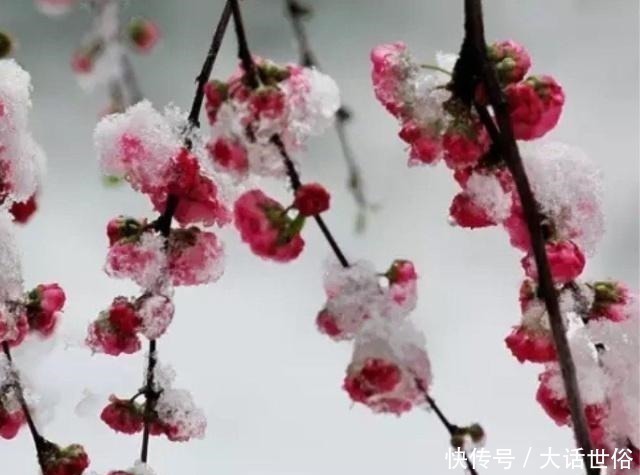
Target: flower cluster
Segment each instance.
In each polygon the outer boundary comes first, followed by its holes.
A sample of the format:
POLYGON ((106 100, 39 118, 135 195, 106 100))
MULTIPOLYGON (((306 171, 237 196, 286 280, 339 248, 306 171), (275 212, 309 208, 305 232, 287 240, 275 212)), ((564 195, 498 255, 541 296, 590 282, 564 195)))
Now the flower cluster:
POLYGON ((7 208, 17 222, 25 223, 37 208, 36 196, 40 183, 44 161, 43 152, 32 136, 28 124, 28 115, 31 104, 31 86, 30 75, 11 59, 1 59, 0 64, 0 206, 7 208))
MULTIPOLYGON (((155 404, 149 418, 149 428, 150 434, 155 436, 164 435, 171 441, 185 442, 193 438, 203 438, 206 427, 206 420, 203 412, 196 407, 190 394, 184 390, 171 388, 174 376, 172 371, 167 369, 161 370, 155 369, 155 379, 156 383, 152 389, 155 400, 155 404)), ((136 402, 136 398, 145 393, 142 391, 131 399, 120 399, 115 396, 111 396, 107 405, 101 412, 101 420, 115 431, 126 434, 135 434, 143 431, 145 416, 145 405, 136 402)))
POLYGON ((226 81, 211 80, 206 87, 206 111, 213 129, 212 138, 207 146, 211 159, 217 168, 240 178, 253 174, 264 176, 283 176, 285 171, 278 146, 273 141, 274 136, 278 137, 290 152, 300 148, 308 136, 321 134, 331 123, 340 103, 338 88, 332 79, 316 70, 295 65, 281 66, 266 60, 256 60, 256 79, 260 84, 252 88, 245 72, 241 69, 226 81))
MULTIPOLYGON (((551 275, 559 294, 561 310, 575 363, 592 439, 597 448, 605 448, 610 453, 616 448, 629 448, 638 460, 639 439, 628 421, 638 419, 638 376, 629 374, 637 356, 638 334, 631 327, 637 324, 637 306, 628 289, 619 282, 582 282, 578 280, 586 266, 586 255, 592 254, 603 231, 600 177, 595 167, 575 148, 555 143, 520 143, 522 159, 540 212, 551 275)), ((545 305, 538 293, 538 272, 522 207, 513 179, 503 159, 491 145, 480 125, 476 110, 488 106, 482 84, 475 90, 475 108, 456 97, 454 83, 442 72, 433 73, 416 64, 408 54, 405 45, 398 43, 376 47, 372 53, 374 90, 379 100, 402 124, 401 137, 411 145, 411 162, 433 163, 442 156, 462 191, 454 197, 450 210, 451 223, 471 229, 501 224, 506 230, 512 245, 524 253, 521 263, 525 278, 520 290, 521 321, 506 339, 507 346, 518 360, 544 364, 536 400, 558 425, 570 425, 570 414, 545 305), (473 133, 451 138, 462 119, 473 133)), ((531 65, 530 57, 523 47, 512 41, 494 43, 488 49, 488 59, 494 63, 505 96, 516 139, 528 141, 543 136, 558 123, 564 101, 563 89, 550 76, 525 76, 531 65)), ((440 71, 448 70, 441 61, 440 71)))
MULTIPOLYGON (((214 282, 222 275, 224 260, 223 245, 216 235, 206 228, 225 225, 232 219, 217 178, 202 167, 202 158, 206 153, 202 140, 178 111, 169 108, 163 115, 154 109, 148 101, 142 101, 123 112, 104 117, 96 128, 95 139, 101 166, 106 174, 125 180, 135 190, 146 196, 160 216, 154 222, 121 215, 109 221, 106 231, 109 247, 105 267, 106 274, 114 278, 131 279, 141 287, 141 294, 135 297, 117 296, 89 327, 86 343, 95 352, 115 356, 135 353, 141 349, 141 336, 153 341, 161 337, 167 330, 174 317, 173 290, 174 286, 192 286, 214 282), (174 218, 181 227, 170 227, 174 218)), ((112 397, 102 413, 102 420, 114 430, 128 434, 141 432, 146 422, 151 435, 164 435, 172 441, 184 441, 203 436, 206 422, 201 411, 195 406, 188 392, 171 388, 172 376, 161 374, 154 363, 153 375, 146 381, 153 381, 153 387, 146 386, 130 400, 112 397), (144 396, 145 403, 136 402, 139 396, 144 396)), ((151 354, 150 360, 156 361, 157 355, 151 354)))
MULTIPOLYGON (((14 222, 25 222, 35 209, 35 196, 44 162, 43 154, 31 136, 27 121, 31 89, 29 75, 12 60, 0 60, 0 344, 4 352, 0 358, 0 438, 13 439, 30 416, 30 403, 27 399, 21 379, 10 358, 11 348, 21 344, 30 333, 38 335, 42 338, 51 337, 56 328, 66 299, 64 292, 58 284, 42 284, 29 291, 24 291, 21 267, 14 235, 14 222)), ((89 459, 82 446, 76 444, 62 448, 42 437, 34 426, 34 437, 44 475, 81 475, 89 464, 89 459)))
POLYGON ((306 217, 317 215, 329 209, 330 195, 322 186, 316 183, 303 185, 297 190, 293 204, 286 209, 277 201, 258 189, 247 191, 238 198, 234 206, 234 223, 240 234, 243 241, 247 243, 255 254, 263 258, 281 262, 286 262, 296 258, 302 251, 304 247, 304 241, 300 234, 305 222, 306 217))
POLYGON ((317 315, 316 322, 320 331, 335 340, 355 340, 352 360, 348 367, 343 387, 353 401, 364 404, 376 412, 400 414, 424 403, 431 381, 430 363, 425 348, 424 336, 405 318, 415 308, 417 297, 417 275, 411 261, 396 260, 385 274, 377 274, 370 263, 361 260, 346 268, 336 263, 330 263, 326 272, 324 285, 327 298, 324 308, 317 315))

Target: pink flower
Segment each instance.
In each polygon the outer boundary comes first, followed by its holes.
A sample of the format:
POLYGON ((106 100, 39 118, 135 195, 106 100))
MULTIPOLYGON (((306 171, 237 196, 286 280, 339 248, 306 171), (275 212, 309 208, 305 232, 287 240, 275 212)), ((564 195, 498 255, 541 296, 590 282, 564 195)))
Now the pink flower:
POLYGON ((158 25, 154 22, 148 19, 140 18, 136 18, 131 21, 128 26, 128 34, 131 42, 138 52, 143 53, 149 53, 159 41, 161 35, 158 25))
POLYGON ((9 210, 12 215, 16 223, 24 224, 29 221, 33 214, 37 211, 38 207, 36 194, 34 194, 24 202, 13 202, 9 210))
POLYGON ((330 203, 330 195, 323 186, 317 183, 309 183, 302 186, 296 190, 294 205, 303 216, 307 217, 319 214, 329 209, 330 203))
POLYGON ((519 326, 514 328, 511 334, 505 338, 505 342, 508 348, 517 359, 521 363, 528 361, 536 363, 544 363, 556 360, 556 353, 554 345, 549 332, 528 330, 526 326, 519 326))
POLYGON ((399 385, 402 378, 401 370, 398 366, 390 362, 381 359, 371 358, 358 367, 350 367, 346 378, 344 382, 344 388, 355 402, 365 403, 374 396, 386 393, 391 392, 399 385))
POLYGON ((459 226, 472 229, 485 227, 495 225, 495 221, 489 216, 485 210, 476 204, 465 191, 456 195, 453 200, 449 210, 450 216, 452 221, 459 226))
POLYGON ((444 160, 448 167, 452 169, 466 168, 475 165, 486 152, 489 148, 490 143, 488 135, 485 128, 478 122, 470 124, 455 124, 447 130, 443 136, 442 141, 444 152, 444 160))
POLYGON ((507 86, 505 92, 509 106, 511 119, 516 139, 525 140, 531 140, 542 136, 555 127, 561 114, 565 98, 561 87, 551 76, 531 76, 525 81, 507 86))
POLYGON ((249 165, 247 153, 246 149, 239 143, 235 140, 223 138, 219 138, 212 142, 207 143, 207 149, 211 158, 215 164, 224 170, 242 176, 248 172, 249 165))
POLYGON ((531 65, 531 60, 529 55, 523 46, 511 40, 504 41, 496 42, 489 46, 487 51, 489 59, 494 62, 499 79, 502 84, 521 82, 531 65))
POLYGON ((417 282, 418 276, 412 262, 408 260, 397 259, 393 263, 385 275, 389 281, 389 296, 394 304, 404 309, 406 314, 415 308, 417 298, 417 282))
POLYGON ((150 340, 157 339, 165 333, 173 318, 174 312, 174 305, 170 298, 163 295, 155 294, 145 294, 136 301, 137 314, 141 322, 140 333, 150 340))
POLYGON ((613 281, 605 282, 596 282, 591 285, 594 291, 594 299, 589 313, 588 318, 599 319, 607 319, 614 322, 620 322, 626 320, 630 317, 632 310, 630 305, 632 298, 629 289, 622 283, 613 281))
POLYGON ((247 243, 255 254, 261 257, 281 262, 286 262, 296 258, 301 253, 304 246, 304 241, 300 235, 300 230, 303 223, 301 219, 292 220, 287 214, 285 210, 278 202, 267 196, 261 191, 256 189, 246 192, 236 201, 234 209, 234 221, 243 241, 247 243))
POLYGON ((22 343, 26 337, 29 331, 29 322, 26 313, 22 312, 15 315, 9 312, 0 312, 0 342, 7 342, 12 347, 16 347, 22 343))
POLYGON ((519 200, 514 196, 510 214, 502 223, 509 236, 511 245, 525 252, 529 252, 531 248, 530 234, 526 223, 524 219, 523 211, 519 200))
POLYGON ((253 120, 259 120, 262 118, 272 120, 276 120, 282 117, 285 112, 286 96, 281 90, 276 87, 263 87, 253 92, 250 97, 249 104, 249 109, 253 120))
POLYGON ((338 321, 335 316, 330 313, 327 309, 323 309, 323 310, 319 312, 316 318, 316 324, 320 332, 324 334, 335 340, 342 340, 343 331, 340 327, 338 321))
POLYGON ((401 42, 378 45, 373 49, 370 56, 373 67, 372 72, 372 80, 376 97, 394 117, 399 115, 403 107, 403 101, 399 90, 405 74, 405 70, 404 59, 407 54, 407 48, 405 44, 401 42))
POLYGON ((174 158, 167 179, 168 184, 167 188, 151 194, 151 199, 156 210, 160 212, 165 211, 168 195, 175 195, 179 200, 174 216, 176 220, 183 225, 202 223, 206 226, 216 225, 223 226, 230 221, 230 213, 220 199, 218 188, 211 179, 200 174, 200 167, 195 156, 186 149, 182 149, 178 155, 174 158))
POLYGON ((2 395, 0 395, 0 437, 7 439, 12 439, 15 437, 26 420, 23 412, 19 409, 9 412, 2 403, 2 395))
POLYGON ((141 234, 139 239, 135 241, 121 240, 116 242, 109 248, 105 270, 109 276, 117 278, 129 278, 145 288, 150 288, 156 285, 166 264, 166 258, 164 250, 165 239, 156 233, 149 231, 141 234))
POLYGON ((116 297, 109 308, 101 313, 96 321, 90 324, 85 342, 94 352, 99 352, 118 357, 122 353, 131 354, 141 349, 141 343, 136 333, 140 330, 143 321, 138 314, 134 305, 125 297, 116 297))
POLYGON ((127 434, 134 434, 142 431, 144 422, 144 408, 132 401, 124 399, 119 399, 112 395, 109 399, 109 404, 103 410, 100 417, 102 421, 115 431, 127 434))
POLYGON ((168 252, 169 270, 173 285, 199 285, 214 282, 222 275, 224 263, 224 257, 222 244, 213 233, 202 231, 194 227, 186 229, 173 230, 170 235, 168 252))
POLYGON ((423 403, 431 381, 430 363, 424 347, 424 340, 421 334, 408 322, 399 323, 394 321, 372 319, 361 330, 356 339, 352 361, 348 367, 343 387, 353 401, 364 404, 375 412, 385 412, 399 415, 410 410, 415 406, 423 403))
MULTIPOLYGON (((571 241, 560 241, 556 242, 547 243, 545 247, 553 280, 556 283, 566 283, 575 280, 582 272, 586 263, 585 256, 577 245, 571 241)), ((535 280, 539 278, 533 254, 531 252, 523 258, 521 262, 527 276, 535 280)))
POLYGON ((409 166, 414 166, 422 164, 433 164, 437 162, 441 155, 442 149, 442 140, 430 131, 422 130, 410 120, 404 123, 399 135, 401 139, 410 145, 410 151, 409 166))
POLYGON ((216 120, 218 111, 223 102, 227 100, 228 96, 228 87, 226 83, 217 80, 213 80, 206 83, 204 90, 205 94, 205 108, 210 124, 214 124, 216 120))
POLYGON ((43 464, 43 475, 82 475, 89 464, 89 459, 83 447, 79 445, 75 444, 62 448, 50 442, 46 449, 43 464))
POLYGON ((65 303, 65 294, 58 284, 41 284, 33 290, 28 293, 26 301, 27 316, 31 330, 37 331, 44 336, 50 336, 54 330, 58 315, 65 303))
MULTIPOLYGON (((559 379, 558 370, 554 369, 548 369, 539 376, 540 384, 535 398, 542 407, 549 417, 551 417, 558 426, 568 425, 571 421, 571 414, 567 400, 562 389, 557 389, 552 386, 552 381, 557 384, 559 379)), ((607 407, 603 404, 587 404, 584 409, 587 422, 589 426, 592 441, 598 446, 602 445, 603 439, 602 425, 605 420, 608 413, 607 407)))

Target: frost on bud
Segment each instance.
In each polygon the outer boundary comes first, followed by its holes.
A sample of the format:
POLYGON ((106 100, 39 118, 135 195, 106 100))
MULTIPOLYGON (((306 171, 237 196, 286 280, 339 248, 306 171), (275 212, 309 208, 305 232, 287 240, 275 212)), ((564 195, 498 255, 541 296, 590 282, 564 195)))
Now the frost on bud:
POLYGON ((370 57, 372 64, 372 80, 376 97, 385 108, 394 116, 398 116, 401 112, 403 107, 402 84, 407 77, 410 71, 410 67, 406 43, 397 42, 396 43, 382 44, 375 47, 371 52, 370 57))
POLYGON ((228 172, 237 178, 244 178, 248 172, 264 176, 283 176, 285 172, 279 147, 271 139, 278 135, 287 151, 292 152, 301 148, 309 136, 320 134, 331 124, 340 105, 339 91, 334 81, 329 77, 313 69, 293 65, 281 66, 266 60, 256 58, 256 67, 260 80, 257 88, 248 88, 244 70, 240 69, 225 82, 216 80, 208 83, 205 90, 207 116, 212 125, 214 140, 208 144, 208 150, 216 168, 221 171, 228 172))
POLYGON ((244 193, 236 202, 234 208, 234 223, 240 234, 243 241, 248 244, 253 252, 261 257, 279 262, 287 262, 296 258, 302 251, 304 247, 304 241, 300 234, 305 219, 300 215, 293 220, 282 205, 259 190, 255 189, 244 193))
POLYGON ((580 149, 562 143, 541 141, 521 144, 521 152, 525 168, 541 213, 545 216, 552 238, 559 240, 572 239, 588 254, 592 254, 604 232, 604 215, 602 207, 602 178, 600 170, 580 149))
POLYGON ((565 99, 563 89, 551 76, 531 76, 524 81, 508 85, 505 91, 515 138, 521 140, 531 140, 541 137, 555 127, 560 117, 565 99))
POLYGON ((20 404, 14 384, 14 375, 13 370, 7 360, 4 358, 0 360, 0 437, 6 439, 13 439, 17 434, 26 421, 25 417, 20 404))
POLYGON ((308 183, 310 184, 305 184, 296 190, 295 195, 295 200, 293 206, 298 209, 301 214, 306 217, 317 215, 329 209, 330 199, 330 195, 324 187, 317 183, 308 183))
POLYGON ((188 391, 169 388, 165 388, 161 393, 155 408, 158 418, 164 429, 164 433, 170 441, 184 442, 194 438, 200 439, 204 437, 207 423, 206 418, 203 412, 200 408, 196 407, 191 395, 188 391))
POLYGON ((397 306, 400 310, 400 312, 406 315, 415 309, 417 302, 417 283, 418 275, 412 262, 407 260, 397 259, 392 264, 388 271, 385 274, 389 283, 388 292, 388 299, 392 305, 397 306))
MULTIPOLYGON (((550 269, 551 275, 555 283, 561 284, 573 281, 582 273, 586 263, 585 257, 581 250, 576 244, 571 241, 548 242, 545 247, 550 269)), ((521 262, 527 276, 535 280, 538 280, 538 273, 534 257, 532 251, 523 258, 521 262)))
POLYGON ((430 363, 424 347, 424 337, 408 322, 392 322, 375 319, 365 325, 356 338, 353 356, 344 381, 344 388, 354 402, 365 404, 375 412, 384 412, 399 415, 424 402, 426 393, 431 383, 431 374, 430 363))
POLYGON ((169 238, 168 251, 168 260, 169 272, 173 285, 199 285, 214 282, 219 279, 223 272, 224 266, 224 248, 214 233, 202 231, 194 226, 190 228, 172 230, 169 238))
POLYGON ((487 49, 488 59, 493 62, 501 84, 515 83, 522 80, 531 66, 531 58, 523 46, 511 40, 507 40, 493 43, 487 49))
POLYGON ((31 76, 12 59, 0 59, 0 203, 7 203, 9 207, 15 202, 25 202, 37 191, 44 166, 44 154, 31 135, 28 122, 28 113, 31 106, 31 76))
POLYGON ((366 261, 357 261, 346 268, 335 262, 330 262, 325 272, 324 286, 327 299, 323 309, 315 320, 319 330, 336 341, 353 339, 366 322, 374 318, 381 318, 398 321, 405 317, 415 308, 417 301, 417 274, 412 263, 406 260, 395 260, 385 275, 378 274, 372 264, 366 261), (381 280, 386 277, 386 286, 381 280))
POLYGON ((115 242, 109 249, 105 266, 105 272, 110 276, 116 278, 130 278, 145 289, 154 289, 162 279, 163 271, 166 267, 167 261, 165 250, 165 238, 159 234, 152 231, 147 231, 136 236, 126 237, 115 242))
POLYGON ((165 333, 173 318, 174 312, 174 305, 170 298, 163 295, 153 294, 145 294, 136 301, 137 313, 141 322, 140 333, 150 340, 157 339, 165 333))
POLYGON ((101 312, 97 320, 89 325, 86 341, 87 346, 94 352, 104 353, 113 356, 117 356, 123 353, 131 354, 141 349, 141 343, 136 333, 142 324, 142 320, 137 313, 134 305, 126 297, 116 297, 109 308, 101 312))
POLYGON ((84 449, 81 445, 75 444, 66 447, 62 447, 47 441, 44 451, 42 463, 43 469, 43 475, 82 475, 89 464, 89 458, 84 449))
POLYGON ((148 53, 153 49, 160 39, 160 29, 156 23, 146 18, 134 18, 129 23, 127 27, 127 33, 132 44, 137 51, 141 53, 148 53))

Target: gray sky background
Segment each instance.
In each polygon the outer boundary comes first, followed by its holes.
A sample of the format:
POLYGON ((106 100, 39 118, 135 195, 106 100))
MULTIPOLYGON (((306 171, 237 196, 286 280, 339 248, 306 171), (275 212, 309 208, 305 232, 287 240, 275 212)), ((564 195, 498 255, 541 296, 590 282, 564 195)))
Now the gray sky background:
MULTIPOLYGON (((375 102, 369 82, 369 50, 378 43, 404 39, 415 54, 430 62, 437 50, 456 51, 462 34, 462 3, 449 0, 315 0, 316 14, 308 29, 325 70, 334 76, 356 117, 349 130, 372 197, 382 205, 363 236, 353 234, 354 206, 344 187, 345 173, 336 139, 332 132, 310 142, 308 156, 301 158, 303 176, 326 183, 335 198, 327 220, 349 255, 372 260, 382 270, 396 257, 412 258, 421 274, 419 307, 412 318, 426 333, 435 376, 433 396, 456 423, 481 422, 488 433, 488 450, 512 449, 517 473, 537 474, 548 446, 562 454, 573 446, 569 429, 556 427, 534 401, 538 367, 518 365, 505 348, 502 340, 519 318, 517 291, 521 275, 518 253, 510 248, 501 229, 469 232, 448 226, 446 212, 456 187, 445 168, 408 168, 395 121, 375 102), (530 446, 533 454, 526 468, 520 468, 530 446)), ((222 232, 228 251, 226 275, 216 285, 176 291, 177 313, 169 333, 159 342, 161 360, 177 368, 178 386, 190 389, 210 420, 206 440, 174 445, 160 438, 151 442, 151 462, 159 474, 290 475, 404 474, 446 473, 447 434, 432 415, 417 411, 401 418, 377 416, 362 407, 353 407, 340 387, 350 356, 350 346, 333 344, 315 331, 313 320, 323 301, 320 272, 329 248, 312 225, 304 232, 307 246, 301 258, 287 267, 264 262, 252 256, 231 228, 222 232)), ((105 223, 116 214, 151 215, 146 201, 126 188, 106 189, 100 185, 91 136, 105 91, 87 95, 80 91, 69 69, 69 57, 88 24, 88 15, 80 10, 62 19, 50 19, 37 13, 29 0, 0 0, 0 28, 10 31, 19 39, 18 60, 31 72, 35 89, 32 122, 35 135, 47 152, 49 161, 40 215, 20 233, 26 282, 59 281, 69 293, 60 341, 28 373, 45 396, 58 399, 56 411, 44 432, 56 442, 85 442, 97 472, 129 467, 137 456, 140 438, 114 434, 95 418, 79 419, 73 411, 83 392, 132 394, 142 381, 142 354, 121 358, 93 357, 75 345, 89 322, 117 293, 134 293, 134 285, 108 279, 101 271, 106 248, 105 223)), ((638 2, 634 0, 566 0, 556 1, 492 0, 485 2, 488 39, 515 39, 526 45, 534 60, 534 72, 553 74, 565 88, 567 99, 563 118, 551 138, 579 146, 603 168, 607 232, 585 274, 592 277, 617 277, 638 288, 638 2)), ((207 0, 139 0, 126 12, 151 14, 164 29, 164 42, 151 57, 133 58, 146 95, 159 107, 171 101, 187 109, 194 91, 193 83, 223 2, 207 0)), ((256 53, 282 61, 296 59, 291 33, 279 0, 243 1, 250 40, 256 53)), ((35 458, 26 430, 15 441, 0 441, 2 474, 26 475, 36 474, 35 458)), ((229 37, 214 73, 226 78, 234 66, 234 40, 229 37)), ((484 472, 499 473, 504 469, 493 460, 484 472)))

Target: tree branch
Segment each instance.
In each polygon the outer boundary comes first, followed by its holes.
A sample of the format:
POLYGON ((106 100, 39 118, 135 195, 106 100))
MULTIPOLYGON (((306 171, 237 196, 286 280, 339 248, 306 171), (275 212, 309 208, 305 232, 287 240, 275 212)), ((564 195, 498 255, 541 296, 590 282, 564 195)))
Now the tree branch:
MULTIPOLYGON (((221 47, 222 43, 230 18, 231 2, 227 1, 216 27, 204 62, 196 81, 196 90, 188 119, 190 128, 199 128, 200 124, 199 118, 203 104, 204 88, 209 78, 221 47)), ((145 395, 145 407, 143 433, 140 460, 145 464, 148 459, 150 426, 158 395, 154 389, 154 371, 157 364, 157 340, 150 340, 145 387, 142 391, 145 395)), ((167 199, 164 212, 157 218, 154 224, 155 229, 165 238, 169 238, 172 222, 180 199, 176 195, 170 194, 167 199)), ((192 144, 186 130, 185 139, 185 146, 190 149, 192 144)))
POLYGON ((557 352, 563 380, 570 410, 575 438, 578 446, 582 448, 587 474, 596 475, 601 471, 593 467, 588 456, 592 449, 592 445, 581 399, 575 365, 570 349, 558 301, 557 293, 550 270, 541 224, 541 217, 514 136, 507 103, 500 87, 494 67, 487 57, 481 0, 465 0, 465 37, 456 70, 459 76, 453 79, 461 79, 459 71, 468 71, 471 75, 464 79, 466 86, 473 88, 467 91, 468 97, 473 97, 474 87, 479 81, 485 86, 489 101, 494 111, 499 132, 496 136, 495 125, 488 114, 482 113, 482 108, 478 108, 481 119, 494 139, 512 175, 521 201, 539 277, 539 291, 545 303, 549 317, 552 335, 557 352))
MULTIPOLYGON (((302 185, 302 180, 293 163, 280 136, 276 133, 270 140, 278 149, 284 163, 291 186, 294 192, 302 185)), ((344 254, 323 219, 318 215, 314 216, 316 222, 335 255, 338 260, 344 268, 348 268, 350 265, 344 254)), ((236 24, 236 33, 238 36, 239 49, 238 54, 242 62, 247 61, 253 62, 245 32, 241 15, 234 15, 233 17, 236 24)), ((420 381, 418 381, 419 388, 425 395, 425 400, 437 415, 438 419, 453 437, 458 427, 450 423, 434 400, 430 397, 420 381)), ((468 459, 466 461, 469 472, 473 475, 477 475, 476 471, 468 459)), ((238 0, 228 0, 235 4, 239 14, 239 9, 238 0)), ((255 70, 255 66, 248 66, 244 71, 255 70)))
POLYGON ((13 359, 8 342, 4 341, 2 343, 2 349, 4 354, 12 368, 13 374, 15 381, 13 384, 16 391, 19 404, 24 415, 35 447, 38 463, 41 469, 44 473, 44 464, 47 447, 50 443, 39 433, 34 421, 29 407, 24 397, 24 391, 18 374, 14 366, 13 359))
MULTIPOLYGON (((342 105, 335 114, 334 127, 337 135, 348 172, 348 187, 359 209, 360 216, 364 217, 367 210, 372 208, 365 194, 361 170, 346 133, 346 127, 352 116, 348 108, 342 105)), ((305 17, 311 13, 311 7, 304 5, 297 0, 286 0, 286 13, 291 25, 298 45, 300 62, 303 66, 321 69, 316 55, 312 49, 305 26, 305 17)))

